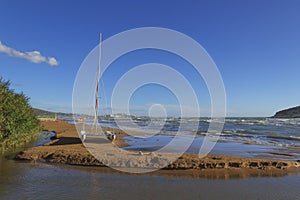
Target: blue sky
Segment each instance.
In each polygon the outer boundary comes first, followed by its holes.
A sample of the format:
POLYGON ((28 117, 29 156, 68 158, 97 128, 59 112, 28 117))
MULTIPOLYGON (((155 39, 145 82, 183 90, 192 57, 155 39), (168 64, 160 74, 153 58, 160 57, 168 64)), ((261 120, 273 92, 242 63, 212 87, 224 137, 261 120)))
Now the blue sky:
MULTIPOLYGON (((272 0, 252 1, 241 0, 177 1, 73 1, 23 1, 3 0, 0 7, 0 38, 1 44, 21 52, 39 51, 42 56, 55 58, 58 62, 58 66, 52 66, 45 62, 33 63, 26 59, 9 56, 5 53, 0 53, 0 74, 3 78, 11 80, 13 88, 17 91, 22 91, 31 98, 30 102, 35 107, 56 111, 71 112, 72 90, 77 71, 86 56, 98 43, 98 35, 101 30, 104 40, 118 33, 129 29, 149 26, 170 28, 183 33, 193 38, 205 48, 217 65, 222 76, 226 88, 228 116, 270 116, 280 109, 299 105, 300 67, 300 1, 295 0, 285 1, 272 0)), ((153 51, 143 51, 119 59, 103 78, 107 95, 109 95, 115 77, 121 76, 124 70, 142 63, 153 62, 168 64, 178 68, 188 64, 176 57, 163 52, 153 51), (120 70, 118 64, 128 66, 120 70)), ((140 108, 151 103, 176 104, 176 100, 169 91, 163 92, 162 88, 155 86, 142 88, 133 96, 132 105, 140 108), (160 94, 158 99, 152 97, 156 92, 160 94)), ((184 68, 182 72, 191 82, 201 100, 201 109, 209 111, 209 99, 204 83, 195 77, 192 70, 184 68)))

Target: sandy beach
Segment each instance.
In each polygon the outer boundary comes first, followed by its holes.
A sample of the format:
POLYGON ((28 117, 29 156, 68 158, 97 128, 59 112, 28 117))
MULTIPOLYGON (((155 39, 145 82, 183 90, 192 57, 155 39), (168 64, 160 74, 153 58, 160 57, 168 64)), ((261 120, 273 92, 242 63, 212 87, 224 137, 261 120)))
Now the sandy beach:
MULTIPOLYGON (((151 173, 159 175, 181 176, 198 177, 215 177, 220 178, 241 177, 264 176, 282 176, 299 172, 300 166, 300 161, 287 161, 277 160, 245 158, 221 155, 209 155, 202 158, 194 154, 184 154, 171 164, 169 164, 160 170, 154 170, 151 173)), ((34 162, 42 162, 73 165, 88 166, 94 169, 104 170, 112 172, 117 172, 117 170, 109 169, 106 165, 112 166, 112 163, 94 157, 85 147, 78 136, 75 125, 64 122, 58 122, 46 121, 41 123, 45 130, 54 132, 55 136, 51 138, 52 141, 43 145, 27 149, 19 153, 16 157, 17 160, 24 160, 34 162)), ((104 142, 97 150, 103 151, 103 155, 107 153, 110 162, 114 162, 118 160, 117 167, 112 167, 119 170, 121 168, 128 169, 144 168, 146 160, 154 161, 160 154, 146 153, 145 160, 139 157, 139 152, 133 151, 129 151, 133 158, 139 158, 138 163, 132 162, 130 157, 126 158, 130 161, 124 163, 120 163, 118 156, 122 155, 108 153, 105 145, 113 146, 104 142)), ((117 138, 112 145, 117 149, 127 146, 123 138, 126 134, 122 130, 114 129, 117 138)), ((113 130, 110 128, 102 128, 105 130, 113 130)), ((119 150, 121 153, 125 150, 119 150)), ((130 172, 129 169, 124 171, 130 172)))

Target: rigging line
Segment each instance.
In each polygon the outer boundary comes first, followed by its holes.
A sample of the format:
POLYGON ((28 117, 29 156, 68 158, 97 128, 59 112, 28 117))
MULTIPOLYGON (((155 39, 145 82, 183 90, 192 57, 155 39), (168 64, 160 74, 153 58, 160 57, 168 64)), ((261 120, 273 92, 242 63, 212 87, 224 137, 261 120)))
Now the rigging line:
POLYGON ((97 130, 98 118, 98 109, 99 99, 98 95, 99 91, 100 75, 101 71, 100 73, 100 68, 101 52, 101 44, 102 38, 102 34, 100 31, 99 45, 98 54, 99 52, 98 59, 98 68, 97 81, 96 86, 95 103, 95 110, 94 123, 96 127, 97 130))
MULTIPOLYGON (((103 96, 105 105, 104 109, 107 109, 108 107, 107 97, 106 93, 103 79, 101 80, 102 84, 103 96)), ((104 110, 104 114, 107 114, 105 112, 104 110)))

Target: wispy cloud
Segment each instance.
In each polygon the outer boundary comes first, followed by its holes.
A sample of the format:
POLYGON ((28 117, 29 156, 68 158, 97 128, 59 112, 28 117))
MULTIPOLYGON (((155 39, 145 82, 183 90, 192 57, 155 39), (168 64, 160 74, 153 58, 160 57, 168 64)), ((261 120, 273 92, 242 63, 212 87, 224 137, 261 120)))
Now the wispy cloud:
POLYGON ((46 57, 42 55, 41 54, 39 51, 21 52, 5 45, 0 42, 0 53, 4 53, 12 57, 28 59, 27 60, 34 63, 46 63, 51 66, 56 66, 58 65, 58 61, 53 57, 46 57))

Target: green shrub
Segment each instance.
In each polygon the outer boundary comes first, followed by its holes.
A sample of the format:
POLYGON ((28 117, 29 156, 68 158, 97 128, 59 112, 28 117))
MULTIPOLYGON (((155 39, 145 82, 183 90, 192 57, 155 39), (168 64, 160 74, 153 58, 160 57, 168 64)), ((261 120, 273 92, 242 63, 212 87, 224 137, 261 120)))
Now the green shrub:
POLYGON ((34 136, 40 129, 40 125, 39 121, 34 114, 32 108, 29 104, 29 98, 22 93, 18 94, 8 87, 10 87, 10 81, 4 81, 2 77, 0 77, 0 146, 2 150, 7 148, 14 147, 27 142, 31 140, 34 136))

